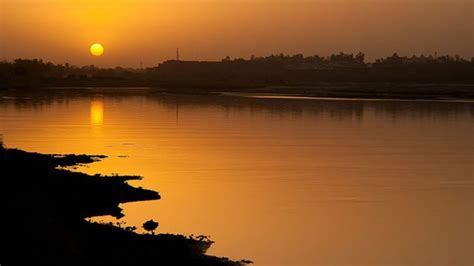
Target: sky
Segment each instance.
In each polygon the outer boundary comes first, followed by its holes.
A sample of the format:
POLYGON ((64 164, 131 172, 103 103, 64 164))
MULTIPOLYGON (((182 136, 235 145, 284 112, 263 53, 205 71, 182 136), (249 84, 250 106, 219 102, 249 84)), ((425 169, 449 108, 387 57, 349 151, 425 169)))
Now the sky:
POLYGON ((402 55, 423 54, 458 54, 466 58, 474 57, 474 0, 0 0, 0 58, 10 60, 17 58, 38 58, 55 63, 68 63, 76 65, 95 65, 107 67, 122 66, 130 67, 151 66, 176 57, 176 48, 180 49, 181 60, 219 60, 227 56, 232 58, 268 55, 276 53, 294 54, 298 53, 326 55, 339 52, 354 53, 365 52, 369 61, 398 52, 402 55), (100 57, 92 57, 89 52, 89 46, 96 42, 103 43, 106 52, 100 57))

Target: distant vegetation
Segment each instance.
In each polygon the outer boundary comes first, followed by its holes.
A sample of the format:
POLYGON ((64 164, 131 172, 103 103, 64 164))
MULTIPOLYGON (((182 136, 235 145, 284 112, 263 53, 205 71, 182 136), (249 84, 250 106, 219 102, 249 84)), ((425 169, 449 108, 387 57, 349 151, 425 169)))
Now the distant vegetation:
POLYGON ((378 59, 370 63, 366 62, 364 53, 352 54, 339 53, 324 57, 319 55, 305 56, 301 54, 291 55, 280 54, 261 57, 252 56, 248 59, 227 57, 220 61, 184 61, 170 60, 162 63, 155 67, 143 69, 124 68, 120 67, 112 68, 98 68, 93 65, 80 67, 64 64, 55 64, 36 59, 32 60, 18 59, 12 62, 6 62, 0 63, 0 75, 1 87, 76 86, 164 86, 175 87, 190 86, 199 87, 212 86, 216 87, 229 86, 234 87, 251 86, 308 85, 324 82, 413 82, 436 83, 474 83, 474 58, 469 60, 456 56, 442 55, 414 56, 408 57, 395 54, 391 56, 378 59))

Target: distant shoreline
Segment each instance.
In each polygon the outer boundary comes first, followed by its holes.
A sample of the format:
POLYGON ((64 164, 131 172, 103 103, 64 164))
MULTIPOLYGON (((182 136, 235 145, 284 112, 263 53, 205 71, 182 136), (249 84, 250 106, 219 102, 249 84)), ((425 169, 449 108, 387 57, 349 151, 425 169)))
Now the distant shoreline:
POLYGON ((244 93, 230 93, 224 92, 220 95, 227 96, 239 97, 256 98, 263 99, 296 100, 316 100, 323 101, 379 101, 402 102, 410 102, 414 101, 423 102, 445 102, 474 103, 474 99, 466 99, 444 98, 429 99, 419 98, 406 99, 396 98, 370 98, 348 97, 329 97, 307 96, 303 95, 281 94, 266 94, 244 93))
POLYGON ((58 90, 63 92, 81 90, 90 90, 108 94, 136 92, 171 94, 200 95, 216 95, 238 97, 271 98, 290 99, 325 100, 348 100, 411 101, 450 101, 469 102, 474 101, 474 84, 458 83, 450 83, 446 84, 434 83, 408 83, 394 82, 390 83, 380 82, 373 82, 371 83, 322 83, 313 85, 301 86, 275 86, 257 87, 253 86, 241 87, 209 86, 211 87, 191 86, 131 86, 127 87, 107 86, 51 86, 36 88, 6 88, 0 91, 2 97, 7 97, 12 92, 21 92, 25 94, 33 94, 40 93, 44 90, 58 90))
POLYGON ((220 61, 196 61, 168 60, 156 66, 147 68, 100 68, 93 65, 80 67, 67 64, 55 64, 38 59, 17 59, 11 62, 0 62, 0 88, 78 87, 148 87, 173 89, 174 92, 199 94, 220 91, 229 91, 268 90, 269 88, 281 90, 292 88, 287 93, 308 95, 320 97, 403 98, 473 98, 474 76, 474 59, 465 59, 458 56, 443 55, 399 56, 396 52, 391 56, 380 58, 372 62, 366 62, 364 53, 352 54, 338 53, 323 57, 318 55, 306 56, 301 54, 291 55, 282 54, 259 57, 232 59, 226 58, 220 61), (438 89, 441 87, 449 87, 449 91, 438 89), (465 86, 471 87, 470 91, 464 91, 465 86), (429 86, 429 91, 419 86, 429 86), (338 95, 333 95, 336 89, 338 95), (456 87, 450 86, 456 83, 456 87))

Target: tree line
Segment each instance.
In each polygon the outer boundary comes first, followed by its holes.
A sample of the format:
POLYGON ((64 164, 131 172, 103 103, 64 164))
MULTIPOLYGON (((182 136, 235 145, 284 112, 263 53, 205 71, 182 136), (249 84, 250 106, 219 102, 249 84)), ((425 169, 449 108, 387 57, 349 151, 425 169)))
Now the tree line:
POLYGON ((342 82, 474 82, 474 57, 469 60, 456 55, 425 55, 401 56, 396 53, 390 56, 377 59, 373 62, 366 62, 364 53, 360 52, 356 54, 337 53, 327 56, 295 54, 291 55, 279 54, 259 57, 251 55, 248 59, 227 57, 219 61, 183 61, 171 60, 163 62, 157 66, 143 69, 118 67, 112 68, 100 68, 93 65, 85 66, 76 66, 68 64, 55 64, 38 59, 17 59, 11 62, 0 62, 0 87, 61 86, 143 86, 208 84, 232 84, 264 86, 269 85, 301 85, 327 81, 342 82))

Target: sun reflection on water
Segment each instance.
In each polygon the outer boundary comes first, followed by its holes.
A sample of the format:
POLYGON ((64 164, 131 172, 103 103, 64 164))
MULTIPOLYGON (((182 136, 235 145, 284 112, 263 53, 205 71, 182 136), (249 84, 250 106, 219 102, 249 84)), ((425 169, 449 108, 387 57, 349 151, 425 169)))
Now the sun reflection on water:
POLYGON ((95 126, 99 126, 103 125, 104 117, 104 107, 103 100, 101 99, 95 99, 97 100, 92 100, 90 106, 90 121, 91 125, 95 126))

